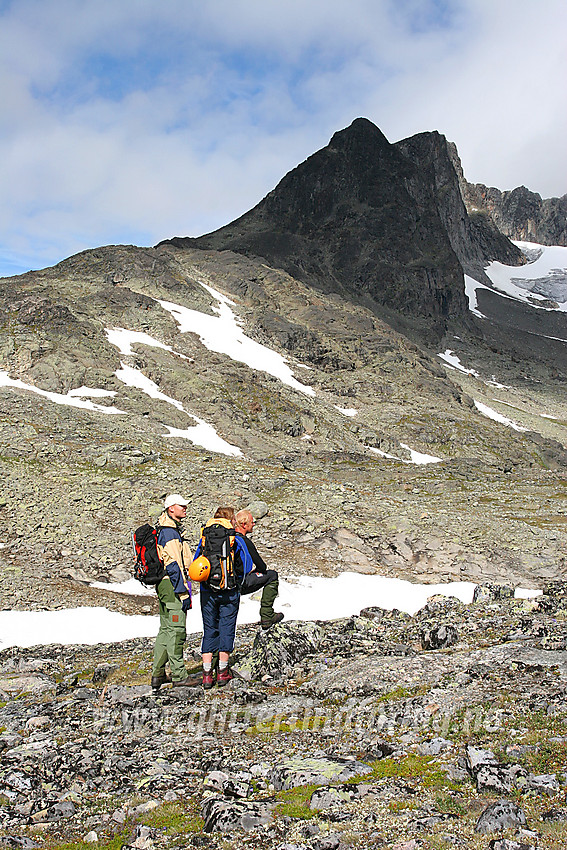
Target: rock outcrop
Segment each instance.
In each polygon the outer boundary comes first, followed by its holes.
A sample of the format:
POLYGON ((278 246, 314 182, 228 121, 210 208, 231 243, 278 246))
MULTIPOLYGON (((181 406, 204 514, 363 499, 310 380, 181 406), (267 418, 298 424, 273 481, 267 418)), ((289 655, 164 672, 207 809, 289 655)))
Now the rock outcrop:
POLYGON ((464 315, 467 309, 460 265, 440 214, 436 192, 429 171, 424 172, 397 146, 390 143, 375 125, 361 117, 346 129, 335 134, 328 145, 287 174, 274 190, 248 213, 217 231, 195 240, 176 238, 170 242, 178 247, 192 246, 235 251, 261 257, 307 283, 328 292, 337 291, 371 299, 380 304, 403 313, 436 318, 464 315))
POLYGON ((546 199, 522 185, 510 191, 502 191, 494 187, 488 187, 483 184, 473 184, 463 181, 461 185, 465 203, 474 220, 480 220, 484 214, 496 227, 503 234, 511 239, 549 245, 567 246, 567 195, 546 199))

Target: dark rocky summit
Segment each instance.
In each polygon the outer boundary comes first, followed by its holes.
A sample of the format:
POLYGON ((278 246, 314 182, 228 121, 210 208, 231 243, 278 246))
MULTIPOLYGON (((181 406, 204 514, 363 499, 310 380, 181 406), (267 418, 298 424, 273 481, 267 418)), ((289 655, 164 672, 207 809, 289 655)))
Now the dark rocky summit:
MULTIPOLYGON (((263 258, 301 280, 325 291, 369 297, 383 306, 408 314, 436 318, 467 315, 460 261, 482 268, 480 246, 476 245, 444 138, 438 134, 423 134, 392 146, 377 127, 365 119, 357 119, 350 127, 335 134, 329 144, 285 176, 275 189, 251 211, 214 233, 195 240, 178 238, 169 241, 177 247, 200 247, 234 251, 263 258)), ((493 254, 503 260, 523 261, 518 250, 501 236, 495 236, 493 254)))

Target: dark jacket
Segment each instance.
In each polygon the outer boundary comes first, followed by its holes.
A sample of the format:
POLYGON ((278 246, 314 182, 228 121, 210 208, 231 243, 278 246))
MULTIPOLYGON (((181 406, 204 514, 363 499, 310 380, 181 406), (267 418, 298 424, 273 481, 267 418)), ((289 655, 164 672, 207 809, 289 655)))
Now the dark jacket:
POLYGON ((255 571, 263 574, 268 570, 267 566, 258 552, 252 540, 248 536, 244 535, 237 531, 235 535, 243 540, 254 565, 255 571))

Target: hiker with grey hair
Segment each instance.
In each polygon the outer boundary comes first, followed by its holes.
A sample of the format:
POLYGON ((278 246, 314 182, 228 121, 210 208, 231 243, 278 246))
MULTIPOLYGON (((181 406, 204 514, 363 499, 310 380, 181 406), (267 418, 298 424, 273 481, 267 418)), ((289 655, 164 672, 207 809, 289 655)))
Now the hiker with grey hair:
POLYGON ((249 510, 241 510, 236 513, 235 520, 236 535, 242 538, 251 557, 255 569, 244 575, 240 588, 241 595, 247 595, 263 588, 260 609, 261 628, 267 630, 283 620, 284 616, 282 612, 275 613, 273 607, 279 588, 279 576, 277 571, 268 568, 258 552, 255 545, 248 536, 252 531, 255 523, 252 514, 249 510))

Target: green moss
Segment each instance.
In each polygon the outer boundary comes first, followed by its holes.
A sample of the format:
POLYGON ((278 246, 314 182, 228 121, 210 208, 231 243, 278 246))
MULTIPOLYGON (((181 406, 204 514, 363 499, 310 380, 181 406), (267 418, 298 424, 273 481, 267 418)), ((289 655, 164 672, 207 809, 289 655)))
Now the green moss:
POLYGON ((429 685, 422 685, 411 688, 407 688, 402 686, 399 686, 387 693, 380 695, 376 701, 379 702, 386 702, 403 700, 428 693, 431 688, 429 685))

